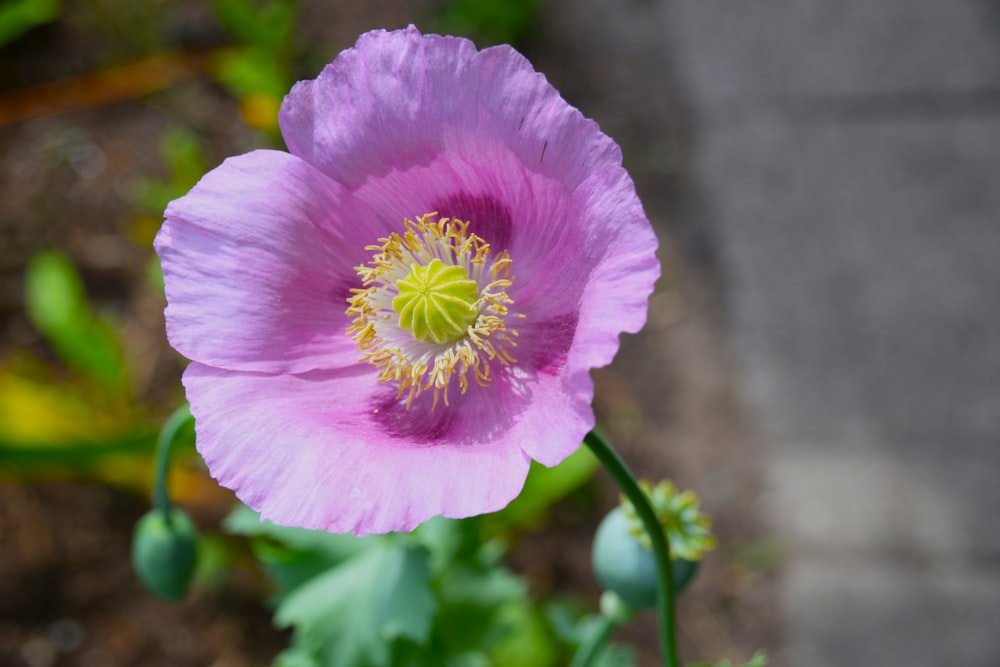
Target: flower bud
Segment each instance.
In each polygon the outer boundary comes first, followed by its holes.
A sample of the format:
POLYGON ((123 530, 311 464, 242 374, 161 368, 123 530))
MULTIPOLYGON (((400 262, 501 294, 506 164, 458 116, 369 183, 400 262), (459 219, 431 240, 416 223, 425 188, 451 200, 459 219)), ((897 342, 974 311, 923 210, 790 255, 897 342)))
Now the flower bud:
MULTIPOLYGON (((635 610, 654 607, 657 599, 656 563, 652 551, 644 546, 632 532, 630 523, 621 507, 616 507, 603 519, 596 532, 592 555, 593 565, 597 578, 606 589, 615 593, 627 605, 635 610)), ((698 563, 681 559, 671 559, 676 594, 680 593, 692 580, 698 563)))
POLYGON ((635 609, 626 603, 613 591, 609 590, 605 590, 600 599, 600 608, 601 614, 619 625, 623 625, 631 621, 635 613, 635 609))
POLYGON ((195 570, 198 535, 194 524, 185 512, 174 507, 167 513, 157 509, 151 510, 138 521, 134 530, 132 555, 133 567, 145 588, 158 597, 169 600, 181 600, 188 591, 195 570))

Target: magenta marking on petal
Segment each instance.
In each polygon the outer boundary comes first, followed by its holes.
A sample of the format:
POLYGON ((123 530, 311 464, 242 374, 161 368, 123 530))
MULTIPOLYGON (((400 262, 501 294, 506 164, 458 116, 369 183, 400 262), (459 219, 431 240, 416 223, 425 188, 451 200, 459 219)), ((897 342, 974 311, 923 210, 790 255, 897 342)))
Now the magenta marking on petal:
POLYGON ((521 415, 531 404, 533 392, 531 379, 517 376, 514 372, 498 372, 489 387, 475 387, 465 394, 455 396, 448 407, 440 404, 433 408, 433 396, 425 393, 415 398, 408 408, 406 400, 398 398, 395 392, 382 392, 373 397, 371 418, 381 431, 390 436, 425 445, 431 445, 437 442, 467 443, 471 446, 481 445, 499 437, 511 430, 521 415))
POLYGON ((163 263, 168 302, 167 325, 172 344, 194 360, 184 379, 198 427, 198 445, 213 475, 265 516, 283 524, 359 533, 408 530, 436 513, 455 518, 500 509, 521 490, 530 457, 552 466, 576 449, 594 423, 591 369, 609 363, 618 349, 620 333, 639 330, 657 277, 656 240, 614 142, 560 96, 525 58, 506 45, 478 51, 469 40, 421 34, 413 28, 365 33, 314 80, 297 84, 283 102, 279 121, 291 155, 263 151, 227 161, 171 207, 156 246, 163 263), (519 333, 510 366, 493 368, 492 381, 434 406, 432 393, 420 394, 407 406, 391 382, 381 383, 346 332, 346 301, 367 246, 398 229, 404 219, 433 211, 463 220, 496 251, 509 251, 516 279, 509 287, 519 333))
POLYGON ((522 334, 520 338, 523 342, 517 350, 519 367, 525 371, 552 374, 558 374, 564 366, 575 337, 579 313, 575 311, 557 316, 553 316, 544 321, 526 321, 520 325, 522 334))
POLYGON ((442 202, 431 207, 443 216, 461 219, 470 223, 470 231, 484 239, 497 251, 509 249, 512 231, 511 210, 496 197, 490 194, 476 195, 464 191, 449 196, 442 202))
POLYGON ((220 371, 194 362, 185 373, 184 382, 196 422, 198 446, 214 477, 262 515, 280 524, 360 534, 411 530, 419 523, 437 514, 457 518, 498 510, 518 494, 528 470, 528 459, 515 439, 493 434, 487 440, 456 436, 430 444, 388 434, 373 427, 367 404, 377 387, 370 373, 352 371, 314 372, 304 375, 274 375, 220 371))
POLYGON ((333 307, 342 308, 347 304, 353 295, 352 290, 358 287, 358 282, 353 276, 349 277, 343 277, 339 276, 329 285, 329 292, 331 296, 331 303, 333 307))
POLYGON ((459 418, 458 409, 449 409, 445 408, 430 410, 429 401, 434 400, 425 394, 414 399, 413 404, 407 410, 406 401, 398 399, 396 390, 386 392, 373 402, 372 419, 382 431, 394 437, 411 439, 422 444, 429 444, 447 439, 459 418))

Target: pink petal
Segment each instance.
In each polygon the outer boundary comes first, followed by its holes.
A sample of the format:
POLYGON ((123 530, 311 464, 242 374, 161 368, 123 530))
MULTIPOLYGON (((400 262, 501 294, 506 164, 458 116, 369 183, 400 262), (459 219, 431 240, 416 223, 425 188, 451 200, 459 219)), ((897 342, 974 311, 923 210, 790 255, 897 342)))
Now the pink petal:
POLYGON ((258 151, 228 160, 205 176, 187 195, 171 203, 155 243, 163 268, 168 303, 166 315, 168 337, 175 348, 190 359, 226 369, 271 372, 296 372, 353 363, 358 357, 354 343, 345 335, 348 290, 359 282, 352 267, 371 254, 363 248, 384 232, 381 220, 329 179, 302 160, 283 152, 258 151))
POLYGON ((532 319, 574 318, 582 309, 579 324, 587 330, 577 352, 582 364, 607 365, 618 349, 618 333, 638 331, 645 319, 646 303, 660 271, 654 255, 656 241, 614 143, 565 101, 524 58, 505 45, 477 52, 468 40, 421 34, 413 27, 404 31, 366 33, 313 81, 299 83, 286 99, 281 112, 282 129, 291 151, 355 190, 356 195, 390 219, 416 216, 430 211, 469 220, 473 230, 499 249, 510 250, 516 282, 510 292, 519 311, 532 319))
POLYGON ((480 51, 467 39, 420 34, 413 26, 406 30, 390 32, 375 31, 362 35, 354 48, 346 50, 313 81, 299 82, 285 99, 278 119, 289 150, 352 189, 370 178, 424 164, 446 149, 455 136, 488 140, 495 136, 531 169, 574 189, 595 167, 608 162, 621 163, 617 145, 599 131, 598 125, 567 104, 525 58, 505 44, 480 51))
POLYGON ((499 146, 484 147, 478 151, 442 153, 428 164, 374 178, 354 191, 357 197, 393 217, 413 216, 405 207, 470 221, 470 229, 494 245, 496 239, 502 239, 497 249, 509 249, 515 283, 508 292, 514 300, 514 310, 526 318, 510 323, 521 332, 517 356, 534 358, 563 352, 547 334, 527 335, 533 323, 571 322, 586 331, 586 339, 577 344, 587 346, 587 355, 580 362, 590 368, 608 364, 618 349, 618 334, 638 331, 645 321, 647 302, 660 271, 655 252, 657 242, 628 176, 620 165, 606 165, 596 170, 572 192, 548 178, 529 171, 506 149, 499 146))
POLYGON ((646 322, 649 297, 660 274, 660 266, 655 254, 657 240, 636 196, 632 182, 625 170, 607 170, 595 172, 592 177, 593 187, 582 186, 580 190, 587 193, 583 226, 596 231, 597 238, 607 245, 590 277, 580 306, 577 336, 568 366, 575 369, 594 368, 609 364, 617 351, 619 333, 636 333, 646 322))
MULTIPOLYGON (((214 477, 265 518, 281 524, 359 534, 407 531, 436 514, 456 518, 499 510, 519 493, 527 473, 529 460, 513 438, 490 430, 505 423, 506 416, 479 410, 479 405, 450 415, 461 420, 484 418, 486 428, 477 432, 465 421, 447 426, 441 434, 428 432, 418 439, 394 433, 376 411, 390 387, 379 385, 366 367, 278 376, 222 371, 193 362, 185 373, 184 382, 196 421, 198 447, 214 477)), ((430 413, 412 413, 418 423, 430 413)))
POLYGON ((531 403, 516 422, 508 437, 517 441, 528 456, 547 466, 555 466, 579 448, 585 435, 593 428, 595 420, 591 404, 593 397, 593 384, 587 368, 584 372, 551 374, 542 372, 534 375, 531 390, 531 403))
POLYGON ((655 239, 614 143, 559 96, 525 59, 507 46, 477 51, 468 40, 422 35, 413 29, 368 33, 312 81, 298 84, 284 102, 279 120, 292 155, 263 151, 227 161, 171 207, 157 242, 167 286, 168 335, 177 349, 194 360, 184 378, 197 425, 199 447, 215 476, 266 517, 284 524, 360 533, 407 530, 433 515, 461 517, 500 509, 521 490, 530 457, 552 466, 576 449, 593 424, 591 368, 611 362, 621 331, 636 332, 645 320, 648 297, 659 274, 655 239), (433 211, 470 221, 472 231, 512 257, 514 317, 508 324, 520 331, 512 367, 493 366, 494 382, 461 395, 453 382, 448 405, 434 405, 433 391, 423 393, 408 406, 362 362, 347 333, 346 296, 360 282, 353 268, 372 257, 365 246, 411 219, 433 211))

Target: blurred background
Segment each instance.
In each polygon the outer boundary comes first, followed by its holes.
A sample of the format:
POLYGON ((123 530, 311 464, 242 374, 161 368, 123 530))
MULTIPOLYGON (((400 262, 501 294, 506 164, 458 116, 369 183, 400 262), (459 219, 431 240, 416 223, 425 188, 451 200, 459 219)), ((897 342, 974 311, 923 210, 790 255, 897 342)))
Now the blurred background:
MULTIPOLYGON (((1000 10, 989 0, 867 2, 675 0, 364 1, 6 0, 0 6, 0 664, 21 667, 136 665, 267 665, 287 643, 288 633, 271 627, 267 587, 236 539, 217 528, 235 501, 208 478, 190 447, 180 453, 170 484, 206 535, 196 591, 180 605, 158 602, 140 589, 128 564, 132 525, 149 508, 152 442, 160 423, 183 399, 179 378, 184 362, 165 344, 160 277, 150 245, 165 205, 228 155, 280 144, 275 112, 293 81, 311 77, 366 29, 405 27, 470 36, 481 46, 511 42, 574 104, 617 140, 660 240, 664 270, 644 333, 627 339, 614 366, 597 372, 599 421, 628 461, 646 478, 670 477, 698 492, 722 542, 680 604, 680 636, 685 659, 745 660, 760 647, 780 666, 1000 664, 1000 243, 1000 10)), ((511 535, 507 561, 537 596, 570 595, 595 608, 598 589, 589 570, 589 545, 598 519, 616 500, 610 484, 600 473, 511 535)), ((617 636, 638 646, 638 665, 656 665, 653 620, 647 615, 617 636)))

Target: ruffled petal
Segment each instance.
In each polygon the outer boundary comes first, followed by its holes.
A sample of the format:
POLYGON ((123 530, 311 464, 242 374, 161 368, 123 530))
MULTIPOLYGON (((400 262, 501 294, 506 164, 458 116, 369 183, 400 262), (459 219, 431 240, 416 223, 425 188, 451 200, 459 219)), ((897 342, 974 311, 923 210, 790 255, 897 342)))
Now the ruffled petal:
POLYGON ((168 304, 166 311, 167 333, 173 347, 192 360, 227 369, 269 372, 298 372, 318 368, 332 368, 357 360, 356 346, 345 333, 349 323, 345 313, 350 288, 359 286, 353 268, 371 254, 363 248, 385 231, 381 220, 342 188, 302 160, 283 152, 258 151, 228 160, 206 175, 187 195, 171 203, 155 245, 162 264, 168 304))
MULTIPOLYGON (((498 250, 505 249, 511 254, 514 285, 507 291, 514 300, 513 310, 526 318, 511 323, 518 331, 539 322, 561 321, 579 326, 582 310, 592 314, 585 317, 586 338, 579 342, 590 350, 581 362, 594 367, 608 364, 617 350, 619 333, 639 331, 645 320, 647 302, 660 271, 655 255, 657 242, 627 172, 619 165, 607 165, 597 170, 570 192, 560 184, 525 168, 509 150, 496 145, 476 151, 446 151, 429 164, 375 178, 355 190, 355 195, 391 219, 416 215, 410 211, 434 211, 470 222, 470 228, 498 250)), ((536 357, 552 348, 550 337, 521 333, 518 356, 536 357)))
MULTIPOLYGON (((386 390, 364 366, 298 375, 267 375, 224 371, 193 362, 183 377, 197 429, 197 446, 215 478, 265 518, 280 524, 359 534, 407 531, 434 515, 459 518, 501 509, 521 491, 530 461, 513 438, 469 429, 467 421, 476 414, 476 408, 452 414, 463 422, 447 425, 443 432, 419 431, 421 437, 407 437, 391 430, 379 413, 386 390)), ((427 415, 414 413, 418 426, 427 415)))
POLYGON ((660 266, 656 257, 657 239, 635 194, 632 180, 623 169, 610 169, 595 172, 590 179, 592 186, 582 185, 579 192, 586 198, 580 208, 587 213, 581 224, 599 239, 604 248, 590 275, 580 306, 578 327, 569 364, 570 369, 596 368, 609 364, 618 350, 620 333, 637 333, 646 322, 649 298, 660 275, 660 266))
POLYGON ((361 534, 411 529, 433 515, 462 517, 501 509, 521 490, 530 457, 553 466, 577 448, 594 423, 591 369, 609 363, 618 348, 620 333, 637 331, 645 321, 647 302, 659 273, 655 239, 614 143, 559 96, 522 56, 506 46, 477 51, 469 40, 422 35, 413 27, 405 31, 368 33, 312 81, 298 84, 283 103, 279 122, 292 155, 262 151, 228 161, 171 206, 156 245, 163 262, 168 301, 168 333, 175 348, 194 360, 183 378, 197 423, 198 445, 214 476, 252 507, 277 523, 361 534), (391 384, 379 384, 374 368, 358 361, 357 345, 347 336, 346 297, 360 281, 353 268, 372 259, 369 247, 403 222, 433 211, 470 222, 470 231, 511 256, 511 327, 519 330, 512 366, 492 365, 492 382, 460 394, 453 381, 447 401, 427 390, 408 404, 391 384))
POLYGON ((518 442, 526 454, 546 466, 556 466, 580 447, 584 437, 595 426, 595 419, 591 404, 594 395, 593 384, 587 369, 581 372, 569 373, 563 368, 553 366, 534 375, 532 385, 532 402, 519 418, 508 436, 518 442))
POLYGON ((597 124, 566 103, 546 80, 524 57, 505 44, 480 51, 467 39, 422 34, 413 27, 392 32, 374 31, 361 35, 355 47, 342 52, 315 80, 298 83, 285 99, 278 118, 289 150, 352 189, 370 178, 426 164, 445 149, 454 135, 473 136, 485 141, 496 138, 532 170, 574 189, 595 167, 607 163, 621 164, 618 146, 599 131, 597 124))
POLYGON ((471 230, 512 255, 515 286, 509 290, 518 311, 530 318, 574 317, 582 309, 601 313, 580 321, 599 325, 581 342, 588 350, 583 363, 608 364, 618 347, 618 333, 638 330, 645 318, 646 303, 659 272, 654 253, 656 241, 622 163, 619 149, 596 125, 570 106, 520 54, 506 46, 477 51, 468 40, 420 34, 414 27, 402 31, 366 33, 314 80, 298 84, 286 99, 281 112, 282 130, 291 151, 355 191, 358 197, 383 212, 387 219, 413 217, 431 211, 471 222, 471 230), (613 276, 610 285, 599 283, 613 276))
POLYGON ((519 347, 514 352, 518 363, 496 371, 491 382, 485 386, 472 385, 464 395, 453 386, 447 401, 428 392, 418 395, 410 406, 386 385, 376 403, 378 412, 372 420, 380 430, 403 441, 422 443, 448 441, 469 443, 503 441, 522 449, 532 458, 548 466, 556 465, 579 447, 585 434, 594 427, 594 414, 591 405, 595 392, 588 368, 580 369, 571 361, 574 321, 556 319, 546 322, 536 322, 524 328, 527 334, 546 342, 544 349, 534 348, 533 357, 522 356, 519 347))

